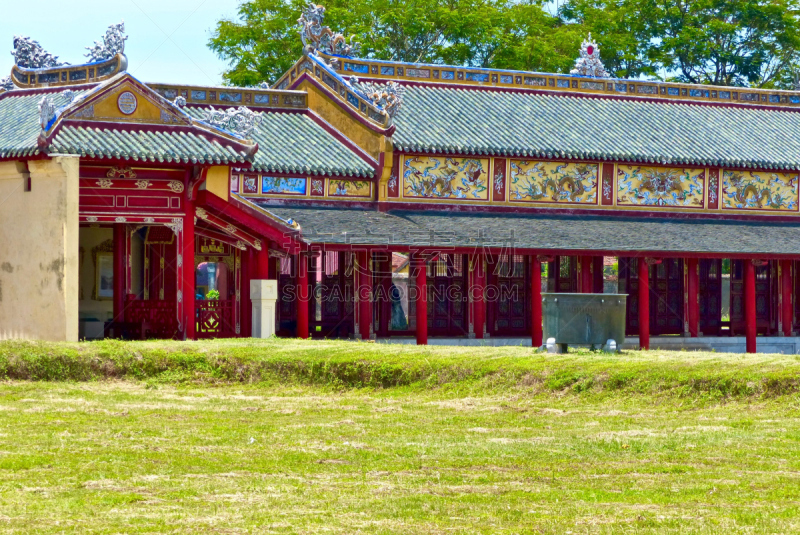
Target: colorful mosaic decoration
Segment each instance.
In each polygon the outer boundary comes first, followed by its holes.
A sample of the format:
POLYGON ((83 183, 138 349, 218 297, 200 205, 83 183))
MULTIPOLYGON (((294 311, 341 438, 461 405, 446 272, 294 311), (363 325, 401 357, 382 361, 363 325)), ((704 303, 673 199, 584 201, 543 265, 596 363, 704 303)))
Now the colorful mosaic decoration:
POLYGON ((511 201, 526 202, 597 204, 598 164, 555 162, 548 162, 524 160, 511 160, 509 197, 511 201))
POLYGON ((403 172, 403 197, 420 198, 481 200, 488 201, 488 179, 489 159, 483 159, 415 156, 404 159, 403 172))
POLYGON ((334 180, 330 179, 328 183, 328 195, 334 197, 369 197, 371 193, 371 183, 366 181, 334 180))
POLYGON ((306 186, 307 178, 272 177, 262 176, 262 194, 279 194, 304 195, 306 192, 306 186))
POLYGON ((697 169, 635 166, 631 165, 619 165, 617 172, 618 183, 617 204, 625 206, 658 206, 702 208, 704 204, 705 169, 697 169))
POLYGON ((798 173, 784 173, 737 171, 725 171, 723 174, 722 194, 723 208, 728 209, 750 209, 780 211, 796 211, 798 207, 798 173))

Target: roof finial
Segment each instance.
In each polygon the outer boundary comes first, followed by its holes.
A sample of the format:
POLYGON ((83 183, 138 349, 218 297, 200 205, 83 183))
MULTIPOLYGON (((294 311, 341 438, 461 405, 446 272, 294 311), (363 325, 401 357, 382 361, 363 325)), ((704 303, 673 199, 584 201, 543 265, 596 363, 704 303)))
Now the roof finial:
POLYGON ((354 42, 355 36, 351 36, 349 44, 341 33, 335 33, 327 26, 323 26, 325 7, 310 2, 297 21, 300 26, 300 36, 303 43, 310 52, 320 51, 326 54, 350 57, 360 51, 360 43, 354 42))
POLYGON ((112 58, 119 53, 124 55, 124 42, 128 37, 123 34, 125 33, 124 20, 117 24, 113 24, 109 26, 103 38, 102 43, 95 41, 93 46, 85 48, 89 51, 85 55, 92 62, 104 61, 112 58))
POLYGON ((26 36, 15 36, 13 42, 14 50, 12 54, 14 57, 16 66, 29 69, 39 69, 53 67, 58 67, 66 64, 58 61, 58 57, 51 54, 44 50, 38 42, 26 36))
POLYGON ((570 74, 599 78, 609 78, 610 75, 603 65, 599 55, 599 47, 597 43, 592 40, 591 33, 589 33, 587 38, 582 43, 580 52, 580 56, 576 61, 575 68, 570 71, 570 74))

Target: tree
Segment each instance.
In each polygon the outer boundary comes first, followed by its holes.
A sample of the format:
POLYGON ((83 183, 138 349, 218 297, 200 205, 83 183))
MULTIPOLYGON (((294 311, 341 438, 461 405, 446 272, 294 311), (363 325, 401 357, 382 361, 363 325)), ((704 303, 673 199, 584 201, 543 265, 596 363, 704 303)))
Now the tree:
POLYGON ((582 24, 593 32, 601 44, 601 52, 613 71, 620 75, 632 76, 644 74, 676 81, 702 84, 771 87, 791 87, 794 73, 793 60, 800 46, 797 0, 569 0, 561 11, 562 17, 582 24))
MULTIPOLYGON (((326 4, 325 24, 347 35, 355 35, 362 44, 362 57, 396 61, 453 64, 470 66, 539 69, 544 66, 557 65, 562 69, 566 63, 566 50, 544 44, 551 30, 558 25, 558 18, 544 11, 540 0, 388 0, 332 0, 326 4)), ((297 31, 297 21, 306 2, 299 0, 250 0, 240 4, 238 21, 220 20, 208 45, 223 59, 229 61, 231 68, 222 75, 227 83, 245 86, 254 85, 261 81, 273 81, 286 72, 302 53, 302 46, 297 31)), ((580 40, 574 35, 570 35, 573 60, 580 40)))

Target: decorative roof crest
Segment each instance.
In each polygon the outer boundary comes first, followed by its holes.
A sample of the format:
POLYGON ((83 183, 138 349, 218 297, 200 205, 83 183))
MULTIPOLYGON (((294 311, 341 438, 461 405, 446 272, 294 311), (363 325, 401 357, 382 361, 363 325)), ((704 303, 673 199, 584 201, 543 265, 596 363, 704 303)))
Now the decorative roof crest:
POLYGON ((0 91, 10 91, 16 89, 16 87, 12 80, 10 76, 0 79, 0 91))
POLYGON ((15 64, 19 67, 31 69, 38 69, 63 66, 68 64, 58 61, 58 57, 51 54, 44 50, 38 42, 26 36, 15 36, 13 42, 14 50, 11 54, 14 56, 15 64))
POLYGON ((312 52, 320 51, 326 54, 350 57, 360 51, 360 43, 354 42, 355 36, 351 36, 349 44, 341 33, 335 33, 327 26, 323 26, 325 7, 310 2, 298 19, 300 37, 305 47, 312 52))
POLYGON ((351 76, 349 80, 350 86, 366 98, 371 101, 373 105, 381 109, 391 118, 396 117, 402 105, 405 88, 396 82, 390 81, 384 85, 378 84, 371 82, 360 82, 356 76, 351 76))
POLYGON ((213 126, 233 133, 236 135, 245 139, 251 139, 252 133, 262 121, 263 117, 261 113, 256 113, 246 107, 242 106, 238 108, 216 109, 209 109, 206 114, 204 121, 213 126))
POLYGON ((597 43, 592 40, 591 33, 589 33, 587 38, 582 43, 580 52, 580 56, 576 61, 575 68, 570 71, 570 74, 599 78, 609 78, 610 76, 600 59, 599 52, 599 47, 597 43))
POLYGON ((40 121, 41 130, 46 130, 51 121, 56 117, 56 108, 52 94, 44 95, 38 105, 40 121))
POLYGON ((91 47, 85 47, 88 51, 85 55, 92 62, 104 61, 112 58, 118 54, 124 54, 125 41, 128 37, 125 34, 124 20, 117 24, 113 24, 108 27, 104 36, 101 42, 95 41, 91 47))

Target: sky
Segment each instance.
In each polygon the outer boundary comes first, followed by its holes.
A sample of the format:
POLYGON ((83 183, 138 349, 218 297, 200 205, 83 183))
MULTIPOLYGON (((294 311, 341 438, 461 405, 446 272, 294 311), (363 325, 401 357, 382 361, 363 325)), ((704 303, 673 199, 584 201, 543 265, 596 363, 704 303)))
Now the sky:
POLYGON ((76 64, 85 62, 86 47, 101 39, 109 25, 124 20, 127 36, 125 51, 129 64, 128 72, 143 82, 208 85, 221 85, 226 63, 217 58, 206 46, 218 19, 236 19, 239 0, 3 0, 3 15, 0 19, 0 79, 10 72, 13 62, 11 54, 14 35, 23 35, 35 39, 49 52, 59 57, 60 61, 76 64))

